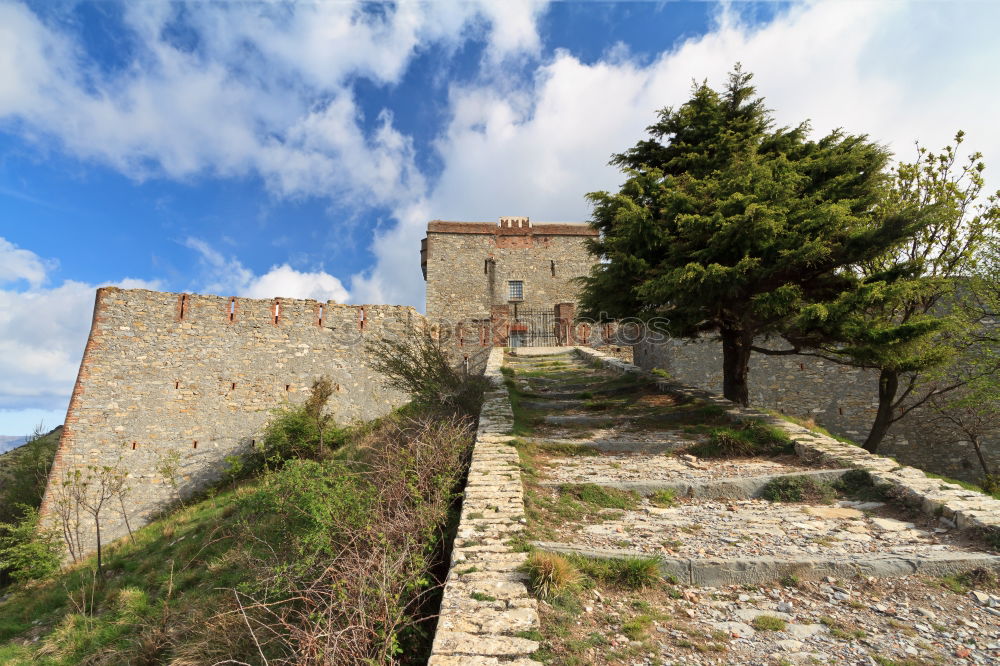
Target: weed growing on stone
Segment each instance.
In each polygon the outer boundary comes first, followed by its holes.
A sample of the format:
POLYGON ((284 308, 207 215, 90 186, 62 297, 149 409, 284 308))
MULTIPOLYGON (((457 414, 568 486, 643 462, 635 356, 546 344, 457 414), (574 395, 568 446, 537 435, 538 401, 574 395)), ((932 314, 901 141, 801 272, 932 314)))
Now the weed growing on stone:
POLYGON ((558 487, 562 495, 574 497, 580 501, 593 507, 629 510, 636 508, 639 502, 638 495, 634 492, 602 487, 595 484, 563 484, 558 487))
POLYGON ((843 495, 859 501, 886 501, 890 496, 890 487, 886 485, 877 485, 866 470, 850 470, 831 484, 835 490, 843 495))
POLYGON ((672 489, 663 489, 655 492, 649 497, 650 503, 657 507, 668 508, 677 504, 677 498, 676 491, 672 489))
POLYGON ((838 496, 836 491, 829 483, 819 482, 807 476, 792 476, 772 479, 761 489, 761 497, 773 502, 801 502, 830 503, 838 496))
POLYGON ((786 621, 778 617, 767 615, 759 615, 750 622, 753 628, 759 631, 783 631, 787 625, 786 621))
POLYGON ((558 554, 538 551, 532 553, 527 560, 523 568, 529 577, 529 584, 533 594, 540 599, 551 599, 558 596, 575 591, 580 585, 582 577, 578 569, 566 558, 558 554))
POLYGON ((658 558, 640 557, 634 557, 615 559, 590 558, 578 555, 567 556, 580 572, 596 582, 619 588, 636 590, 653 586, 663 581, 658 558))
POLYGON ((695 443, 686 448, 686 452, 703 458, 770 456, 794 453, 792 443, 788 436, 781 430, 758 421, 748 421, 740 425, 713 428, 710 432, 708 441, 695 443))

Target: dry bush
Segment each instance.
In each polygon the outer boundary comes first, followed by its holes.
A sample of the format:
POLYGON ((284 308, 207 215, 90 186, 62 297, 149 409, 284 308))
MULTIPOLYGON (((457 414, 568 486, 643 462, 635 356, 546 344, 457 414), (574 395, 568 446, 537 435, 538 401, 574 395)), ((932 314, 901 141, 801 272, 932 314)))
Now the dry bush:
POLYGON ((285 552, 261 564, 255 575, 261 586, 252 595, 240 596, 238 614, 262 644, 259 654, 273 664, 394 664, 419 659, 414 647, 421 642, 421 624, 438 585, 432 574, 444 547, 447 527, 472 438, 471 421, 460 417, 397 417, 385 420, 361 438, 356 466, 350 472, 360 477, 348 485, 350 493, 364 493, 366 523, 347 530, 336 527, 325 532, 333 541, 320 547, 314 539, 298 536, 292 550, 305 543, 324 556, 312 558, 307 566, 290 566, 285 552))
POLYGON ((488 383, 482 375, 471 375, 454 365, 444 342, 435 339, 425 331, 411 328, 397 339, 382 339, 370 341, 366 349, 371 359, 369 363, 372 368, 383 375, 388 386, 408 394, 413 402, 427 408, 443 409, 447 411, 457 411, 472 416, 477 415, 488 383))
POLYGON ((553 553, 539 551, 531 554, 525 564, 525 569, 529 576, 532 591, 538 598, 549 599, 576 588, 582 580, 581 574, 569 560, 561 555, 553 553))

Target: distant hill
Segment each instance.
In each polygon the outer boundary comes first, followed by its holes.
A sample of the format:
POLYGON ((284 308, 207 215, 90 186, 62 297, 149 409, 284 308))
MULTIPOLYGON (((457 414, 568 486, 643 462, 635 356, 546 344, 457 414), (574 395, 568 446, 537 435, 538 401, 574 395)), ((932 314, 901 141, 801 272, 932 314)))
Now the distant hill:
POLYGON ((27 436, 20 436, 0 435, 0 454, 22 445, 27 441, 27 436))

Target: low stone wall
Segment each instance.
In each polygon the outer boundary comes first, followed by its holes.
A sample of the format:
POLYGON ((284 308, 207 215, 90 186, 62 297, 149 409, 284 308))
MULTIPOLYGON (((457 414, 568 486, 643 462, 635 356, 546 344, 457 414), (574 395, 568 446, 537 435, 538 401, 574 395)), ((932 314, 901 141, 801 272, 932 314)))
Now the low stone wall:
POLYGON ((512 446, 513 412, 500 368, 503 362, 503 348, 492 348, 486 365, 485 376, 491 384, 482 408, 449 571, 444 590, 437 630, 429 666, 482 666, 497 665, 526 666, 540 664, 528 657, 540 647, 537 642, 516 635, 538 628, 537 603, 526 587, 527 575, 519 571, 528 554, 511 549, 509 541, 525 529, 523 493, 517 450, 512 446))
MULTIPOLYGON (((750 401, 753 405, 802 418, 810 418, 836 435, 860 442, 866 438, 877 411, 878 372, 872 370, 855 368, 808 356, 773 356, 753 353, 750 364, 750 401)), ((940 441, 930 434, 926 420, 933 415, 927 408, 912 411, 894 424, 880 446, 879 453, 929 471, 970 482, 978 482, 983 473, 971 443, 963 441, 940 441)), ((634 348, 634 363, 645 370, 662 369, 678 382, 710 391, 722 392, 722 353, 720 343, 707 337, 700 340, 640 341, 634 348)), ((984 439, 984 455, 992 466, 1000 466, 1000 431, 984 439)))
POLYGON ((607 367, 622 373, 640 374, 653 379, 660 390, 667 393, 701 399, 724 407, 729 415, 741 421, 758 420, 782 429, 794 442, 796 453, 807 461, 868 471, 876 484, 889 486, 893 495, 902 502, 939 518, 961 529, 991 533, 995 539, 1000 539, 1000 501, 980 493, 967 490, 955 484, 929 478, 919 469, 902 465, 891 459, 869 453, 860 447, 844 443, 761 411, 739 407, 718 395, 657 377, 634 365, 628 364, 595 350, 576 346, 577 353, 586 358, 597 360, 607 367))

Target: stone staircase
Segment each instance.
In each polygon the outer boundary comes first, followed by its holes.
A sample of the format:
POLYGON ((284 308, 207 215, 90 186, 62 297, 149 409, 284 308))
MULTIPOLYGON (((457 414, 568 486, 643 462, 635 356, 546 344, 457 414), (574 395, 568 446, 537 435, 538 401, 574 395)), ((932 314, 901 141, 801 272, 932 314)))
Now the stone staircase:
MULTIPOLYGON (((514 407, 525 482, 529 537, 535 549, 601 560, 655 558, 664 577, 680 586, 699 586, 710 591, 685 591, 663 600, 665 618, 681 611, 688 625, 703 625, 707 643, 720 649, 691 647, 689 638, 676 638, 669 622, 655 623, 643 640, 616 632, 617 605, 604 615, 611 642, 571 663, 809 663, 916 664, 958 659, 974 663, 1000 663, 1000 596, 986 591, 973 598, 943 591, 930 577, 955 577, 965 572, 1000 572, 1000 557, 979 532, 962 529, 942 511, 925 513, 894 500, 900 494, 857 482, 858 474, 834 456, 803 456, 792 453, 736 458, 692 455, 687 448, 707 443, 714 429, 738 426, 717 402, 662 392, 654 378, 638 373, 620 373, 610 364, 574 351, 523 349, 505 357, 506 372, 515 386, 514 407), (924 621, 916 639, 891 623, 910 623, 910 598, 929 595, 924 621), (799 501, 771 501, 762 497, 770 488, 803 485, 807 496, 799 501), (788 630, 766 632, 752 628, 754 616, 776 616, 788 630), (861 635, 889 635, 881 644, 867 645, 861 635), (857 626, 849 640, 839 640, 845 626, 857 626), (893 599, 894 585, 907 587, 904 597, 893 599), (711 604, 699 603, 708 594, 711 604)), ((615 591, 618 606, 636 602, 615 591)), ((553 645, 569 644, 566 638, 552 638, 553 645)), ((603 599, 599 591, 593 605, 600 606, 603 599)), ((544 635, 546 604, 541 604, 544 635)), ((585 616, 600 615, 590 606, 585 616)), ((595 635, 602 625, 594 619, 595 635)))

